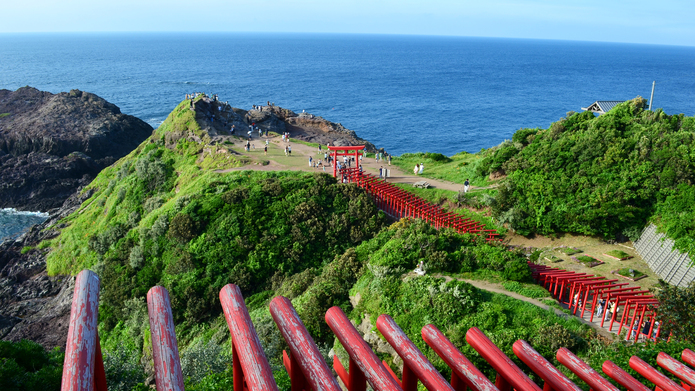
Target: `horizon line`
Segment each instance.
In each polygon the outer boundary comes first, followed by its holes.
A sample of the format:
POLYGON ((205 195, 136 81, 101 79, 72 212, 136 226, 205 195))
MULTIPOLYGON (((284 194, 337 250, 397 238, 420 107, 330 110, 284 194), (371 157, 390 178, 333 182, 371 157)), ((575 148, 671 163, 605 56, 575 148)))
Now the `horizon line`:
POLYGON ((398 37, 419 37, 442 38, 463 38, 496 39, 535 41, 544 41, 565 42, 588 43, 620 44, 633 45, 656 46, 662 46, 694 48, 695 45, 656 43, 633 42, 629 41, 603 41, 572 39, 561 39, 529 37, 484 36, 464 35, 424 34, 392 33, 370 33, 348 32, 308 32, 286 31, 239 31, 217 30, 184 31, 166 30, 116 30, 112 31, 34 31, 12 32, 0 32, 0 35, 94 35, 122 34, 124 35, 131 34, 192 34, 256 34, 271 35, 275 34, 282 35, 333 35, 337 36, 342 35, 369 36, 398 37))

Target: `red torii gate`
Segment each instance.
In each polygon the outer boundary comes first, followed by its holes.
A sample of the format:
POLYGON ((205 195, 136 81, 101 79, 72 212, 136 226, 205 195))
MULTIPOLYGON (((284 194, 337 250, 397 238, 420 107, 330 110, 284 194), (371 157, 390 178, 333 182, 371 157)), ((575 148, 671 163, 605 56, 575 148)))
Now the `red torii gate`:
POLYGON ((331 151, 331 155, 333 159, 333 176, 337 178, 337 162, 338 164, 337 156, 347 156, 355 158, 355 163, 356 167, 359 167, 361 163, 359 158, 365 148, 365 145, 360 145, 358 146, 328 146, 328 149, 331 151))

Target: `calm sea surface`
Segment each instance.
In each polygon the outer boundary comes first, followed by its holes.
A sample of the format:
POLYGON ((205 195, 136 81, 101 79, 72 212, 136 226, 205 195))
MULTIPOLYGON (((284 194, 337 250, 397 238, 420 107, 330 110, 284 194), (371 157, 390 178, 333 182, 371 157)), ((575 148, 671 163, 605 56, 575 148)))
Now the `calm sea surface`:
POLYGON ((157 126, 188 92, 215 93, 234 106, 246 108, 269 101, 301 113, 302 109, 343 125, 391 153, 427 151, 451 155, 461 151, 473 152, 499 144, 521 127, 546 127, 570 111, 578 111, 596 100, 628 100, 638 95, 648 98, 653 80, 657 80, 654 105, 671 114, 695 115, 695 47, 482 38, 402 36, 216 33, 212 34, 0 34, 0 88, 13 90, 26 85, 56 93, 76 88, 98 94, 127 112, 157 126))

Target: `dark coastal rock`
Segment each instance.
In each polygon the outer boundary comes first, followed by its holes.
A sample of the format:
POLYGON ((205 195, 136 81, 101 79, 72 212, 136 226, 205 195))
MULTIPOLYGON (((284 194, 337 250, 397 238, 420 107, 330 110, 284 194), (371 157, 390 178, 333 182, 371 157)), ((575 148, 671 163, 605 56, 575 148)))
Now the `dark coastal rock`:
POLYGON ((152 127, 143 121, 121 113, 118 107, 95 95, 77 90, 55 94, 24 86, 16 91, 0 90, 0 207, 11 207, 21 210, 45 211, 59 207, 76 189, 89 183, 99 171, 133 150, 152 133, 152 127))
MULTIPOLYGON (((358 137, 355 132, 346 128, 341 124, 331 122, 323 118, 307 113, 298 114, 288 109, 273 105, 260 107, 249 111, 232 107, 225 102, 216 101, 206 97, 202 99, 196 100, 192 109, 196 110, 196 118, 202 129, 206 131, 213 141, 222 141, 224 137, 230 135, 230 130, 234 124, 236 136, 245 136, 251 124, 263 130, 281 134, 288 131, 291 137, 300 140, 314 143, 349 146, 358 145, 365 145, 370 152, 376 152, 376 147, 371 143, 358 137)), ((175 145, 172 142, 185 135, 167 135, 167 145, 175 145)), ((196 141, 194 136, 188 135, 190 139, 196 141)))
POLYGON ((56 347, 65 348, 74 286, 74 277, 61 275, 48 277, 46 270, 46 256, 49 250, 35 248, 41 241, 57 236, 58 232, 49 228, 55 225, 58 220, 77 210, 93 193, 88 191, 83 194, 76 192, 67 199, 61 208, 54 210, 48 220, 32 227, 26 233, 16 240, 3 242, 0 246, 0 339, 14 341, 25 339, 36 341, 49 349, 56 347), (22 248, 32 247, 34 248, 22 254, 22 248))

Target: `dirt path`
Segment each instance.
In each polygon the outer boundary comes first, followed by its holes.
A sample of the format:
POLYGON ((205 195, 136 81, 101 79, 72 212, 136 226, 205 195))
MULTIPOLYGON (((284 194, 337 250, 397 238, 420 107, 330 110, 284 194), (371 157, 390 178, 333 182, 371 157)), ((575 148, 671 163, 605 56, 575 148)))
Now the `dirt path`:
MULTIPOLYGON (((242 170, 268 171, 281 170, 314 172, 323 171, 321 168, 317 169, 309 166, 308 161, 309 155, 314 159, 323 160, 323 154, 326 150, 325 145, 320 154, 317 148, 297 142, 283 143, 280 136, 272 136, 268 138, 269 142, 268 155, 264 154, 263 148, 267 138, 254 136, 250 142, 257 147, 248 152, 243 151, 246 140, 229 136, 220 136, 220 141, 227 141, 232 143, 230 146, 241 155, 251 160, 250 164, 241 167, 215 171, 220 173, 242 170), (284 151, 285 146, 291 146, 292 151, 291 156, 285 156, 284 151), (259 164, 259 160, 267 160, 271 163, 267 165, 259 164)), ((458 191, 463 190, 463 185, 451 182, 423 177, 408 173, 393 165, 389 166, 382 161, 378 162, 373 158, 363 158, 362 165, 364 171, 378 176, 380 167, 391 169, 391 177, 386 179, 389 182, 394 183, 411 184, 424 180, 434 188, 458 191)), ((332 173, 332 167, 326 166, 324 171, 332 173)))
MULTIPOLYGON (((559 316, 566 319, 571 318, 575 318, 581 322, 593 328, 602 336, 611 339, 617 334, 615 330, 612 332, 608 331, 607 327, 600 327, 600 321, 589 322, 589 315, 585 315, 585 319, 570 315, 556 308, 553 308, 542 302, 536 299, 526 297, 517 293, 509 291, 500 284, 480 280, 458 279, 474 286, 479 289, 508 296, 534 305, 545 310, 549 310, 551 309, 559 316)), ((435 277, 443 277, 447 282, 453 280, 453 278, 449 276, 435 275, 435 277)))

